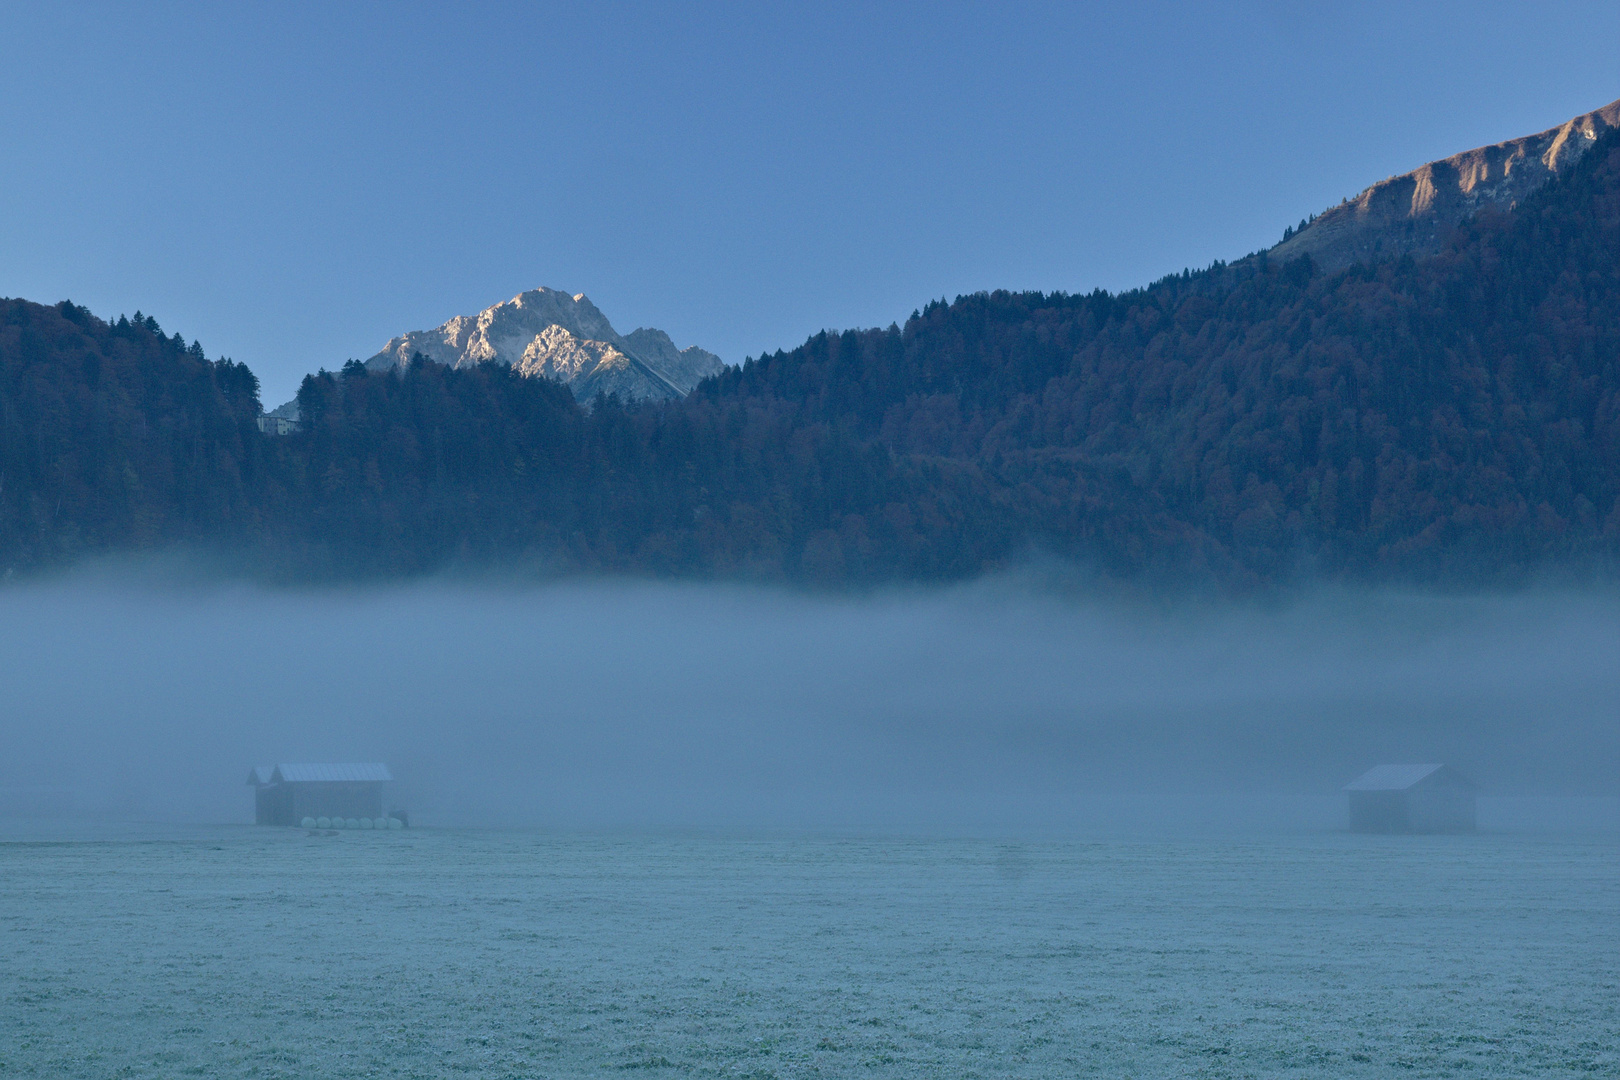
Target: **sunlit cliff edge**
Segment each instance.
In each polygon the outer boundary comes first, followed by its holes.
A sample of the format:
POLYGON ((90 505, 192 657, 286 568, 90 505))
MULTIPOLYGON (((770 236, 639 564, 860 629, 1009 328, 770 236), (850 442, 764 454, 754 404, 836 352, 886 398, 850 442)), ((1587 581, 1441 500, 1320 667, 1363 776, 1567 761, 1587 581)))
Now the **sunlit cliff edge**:
POLYGON ((1348 201, 1330 208, 1270 250, 1271 257, 1288 261, 1308 254, 1322 270, 1335 271, 1353 264, 1409 254, 1422 255, 1437 252, 1455 226, 1488 206, 1506 210, 1578 161, 1603 134, 1620 126, 1619 100, 1539 133, 1469 150, 1376 183, 1348 201))

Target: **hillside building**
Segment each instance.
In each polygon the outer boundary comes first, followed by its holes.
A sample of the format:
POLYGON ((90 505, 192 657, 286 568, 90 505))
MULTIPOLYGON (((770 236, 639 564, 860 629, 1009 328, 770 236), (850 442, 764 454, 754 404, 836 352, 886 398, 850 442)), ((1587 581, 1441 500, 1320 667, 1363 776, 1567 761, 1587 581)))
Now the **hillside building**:
POLYGON ((258 429, 265 434, 276 435, 289 435, 299 429, 299 421, 271 413, 261 415, 256 418, 258 429))

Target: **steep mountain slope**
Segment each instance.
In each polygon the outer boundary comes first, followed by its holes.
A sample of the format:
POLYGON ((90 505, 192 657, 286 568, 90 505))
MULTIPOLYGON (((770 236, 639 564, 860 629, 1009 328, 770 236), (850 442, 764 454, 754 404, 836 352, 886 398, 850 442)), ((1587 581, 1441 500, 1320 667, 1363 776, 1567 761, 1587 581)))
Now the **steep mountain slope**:
POLYGON ((1121 573, 1161 572, 1239 580, 1275 580, 1314 573, 1478 580, 1567 559, 1615 556, 1620 544, 1620 134, 1612 131, 1509 214, 1487 214, 1455 231, 1439 253, 1323 274, 1308 257, 1286 262, 1265 258, 1176 277, 1126 295, 983 294, 931 305, 900 329, 817 336, 800 348, 747 362, 699 391, 709 405, 770 411, 797 429, 829 425, 909 461, 971 469, 1019 536, 1121 573))
POLYGON ((686 391, 658 369, 604 341, 577 338, 561 325, 552 325, 543 330, 527 345, 518 361, 510 365, 522 375, 549 378, 567 385, 579 400, 590 401, 598 394, 617 394, 628 401, 659 400, 682 396, 686 391))
POLYGON ((588 401, 600 393, 617 394, 625 400, 666 400, 682 397, 703 379, 725 367, 716 355, 694 347, 679 351, 664 332, 642 328, 623 338, 587 297, 540 287, 472 316, 457 316, 431 331, 416 331, 392 339, 365 364, 378 371, 409 363, 415 354, 454 368, 490 361, 516 366, 525 374, 554 378, 568 384, 580 400, 588 401))
POLYGON ((678 349, 671 338, 661 330, 640 328, 625 336, 625 343, 632 354, 641 357, 687 392, 703 380, 724 370, 724 362, 716 355, 696 346, 678 349))
POLYGON ((1308 254, 1320 268, 1333 272, 1359 261, 1434 253, 1458 224, 1487 207, 1506 210, 1573 165, 1603 134, 1620 126, 1620 100, 1543 132, 1464 152, 1377 183, 1349 201, 1325 211, 1271 250, 1272 259, 1286 261, 1308 254))

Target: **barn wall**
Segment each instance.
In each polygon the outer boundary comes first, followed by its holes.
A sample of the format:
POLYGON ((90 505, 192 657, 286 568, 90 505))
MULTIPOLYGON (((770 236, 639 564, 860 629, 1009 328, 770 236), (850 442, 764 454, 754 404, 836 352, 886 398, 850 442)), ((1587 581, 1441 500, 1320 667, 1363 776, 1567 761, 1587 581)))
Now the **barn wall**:
POLYGON ((257 787, 255 795, 255 820, 258 825, 285 825, 294 824, 296 819, 292 817, 291 794, 286 784, 270 784, 257 787))
POLYGON ((377 818, 383 815, 382 783, 349 781, 345 782, 297 782, 284 785, 292 790, 289 824, 297 824, 304 816, 312 817, 377 818))
POLYGON ((1419 785, 1402 791, 1352 791, 1348 794, 1351 831, 1369 833, 1458 833, 1476 831, 1476 801, 1472 789, 1448 783, 1438 783, 1433 785, 1419 785))
POLYGON ((1348 793, 1349 799, 1350 827, 1352 831, 1368 833, 1403 833, 1411 830, 1410 810, 1403 791, 1352 791, 1348 793))

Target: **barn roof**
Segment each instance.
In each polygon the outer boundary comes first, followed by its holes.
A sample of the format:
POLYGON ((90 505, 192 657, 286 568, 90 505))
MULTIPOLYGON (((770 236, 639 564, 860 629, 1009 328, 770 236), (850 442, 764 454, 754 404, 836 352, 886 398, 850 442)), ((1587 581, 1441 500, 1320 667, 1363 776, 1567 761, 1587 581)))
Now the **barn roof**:
POLYGON ((263 786, 272 782, 272 775, 274 767, 270 765, 260 765, 252 768, 248 776, 247 783, 251 785, 263 786))
POLYGON ((1344 791, 1398 791, 1408 789, 1446 767, 1438 763, 1422 764, 1384 764, 1373 767, 1345 787, 1344 791))
POLYGON ((277 764, 273 774, 278 781, 286 782, 392 781, 392 777, 386 765, 379 763, 329 763, 325 764, 277 764))

